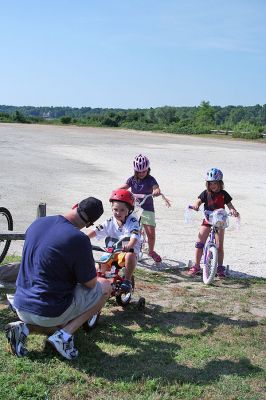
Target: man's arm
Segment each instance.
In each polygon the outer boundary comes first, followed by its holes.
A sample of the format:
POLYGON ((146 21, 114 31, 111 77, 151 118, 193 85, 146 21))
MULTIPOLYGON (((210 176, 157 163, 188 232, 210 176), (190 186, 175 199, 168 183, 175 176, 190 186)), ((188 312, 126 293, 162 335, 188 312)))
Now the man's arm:
POLYGON ((93 230, 89 230, 87 233, 87 235, 90 239, 96 237, 96 232, 93 230))
POLYGON ((93 289, 96 285, 97 281, 97 277, 96 277, 82 284, 88 288, 93 289))

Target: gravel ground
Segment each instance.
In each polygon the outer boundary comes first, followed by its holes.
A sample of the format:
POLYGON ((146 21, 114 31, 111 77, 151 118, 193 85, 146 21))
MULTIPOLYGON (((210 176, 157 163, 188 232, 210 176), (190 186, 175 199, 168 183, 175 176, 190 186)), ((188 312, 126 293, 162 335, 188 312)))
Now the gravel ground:
MULTIPOLYGON (((231 140, 224 137, 220 139, 108 129, 61 126, 6 124, 0 124, 1 171, 0 204, 10 209, 14 219, 14 230, 24 231, 36 216, 37 205, 41 202, 46 202, 48 215, 63 213, 76 202, 90 195, 101 198, 105 207, 103 219, 111 214, 108 199, 111 190, 123 183, 132 173, 132 158, 142 152, 150 158, 152 173, 157 179, 164 194, 171 199, 172 207, 168 210, 160 198, 155 199, 157 224, 157 251, 161 253, 163 261, 159 268, 185 268, 194 255, 194 247, 201 215, 195 213, 194 222, 190 225, 184 224, 184 210, 187 205, 193 202, 204 188, 204 177, 207 170, 213 166, 223 169, 225 188, 233 198, 233 203, 241 215, 241 225, 238 231, 233 224, 227 229, 225 243, 225 264, 229 265, 232 275, 266 277, 266 248, 265 244, 266 228, 266 213, 264 209, 266 202, 266 144, 231 140)), ((13 241, 8 254, 21 254, 23 242, 13 241)), ((146 258, 143 263, 149 268, 156 269, 150 260, 146 258)))

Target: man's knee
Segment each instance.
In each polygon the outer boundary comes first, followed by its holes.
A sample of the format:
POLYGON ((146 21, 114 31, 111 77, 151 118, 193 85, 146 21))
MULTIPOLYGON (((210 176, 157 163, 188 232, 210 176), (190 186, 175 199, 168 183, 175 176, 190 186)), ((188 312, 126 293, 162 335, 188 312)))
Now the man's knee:
POLYGON ((112 288, 111 284, 109 280, 104 279, 104 280, 101 281, 102 288, 102 292, 103 296, 107 299, 109 298, 111 294, 112 288))
POLYGON ((0 281, 6 282, 9 283, 15 283, 17 278, 20 266, 20 263, 18 262, 15 262, 11 263, 5 264, 0 267, 0 281))

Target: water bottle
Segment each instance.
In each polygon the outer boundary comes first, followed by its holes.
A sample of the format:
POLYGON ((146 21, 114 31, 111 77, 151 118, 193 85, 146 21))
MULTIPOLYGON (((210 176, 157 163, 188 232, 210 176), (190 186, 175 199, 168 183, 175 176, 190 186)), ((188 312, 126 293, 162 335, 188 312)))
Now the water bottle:
POLYGON ((186 224, 191 224, 193 219, 192 213, 193 213, 192 207, 191 209, 188 205, 185 209, 184 216, 185 225, 186 224))

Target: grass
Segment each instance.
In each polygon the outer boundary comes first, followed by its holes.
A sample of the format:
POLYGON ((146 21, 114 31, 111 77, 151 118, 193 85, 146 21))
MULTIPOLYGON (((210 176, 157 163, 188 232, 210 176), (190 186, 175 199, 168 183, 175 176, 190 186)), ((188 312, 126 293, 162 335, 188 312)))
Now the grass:
POLYGON ((137 288, 133 302, 124 310, 111 299, 102 313, 98 326, 87 334, 80 328, 75 337, 75 342, 80 353, 78 359, 72 362, 62 360, 45 347, 45 336, 31 335, 28 340, 29 355, 21 359, 15 357, 6 351, 6 341, 3 331, 5 324, 16 319, 5 305, 0 306, 0 399, 47 399, 56 400, 85 399, 124 400, 128 399, 147 400, 158 400, 177 399, 188 400, 201 399, 260 400, 265 398, 265 331, 266 317, 264 308, 265 302, 265 280, 261 279, 215 281, 214 285, 206 287, 198 280, 194 281, 188 280, 183 272, 173 271, 169 273, 161 271, 154 273, 139 267, 136 277, 137 288), (136 307, 139 296, 146 296, 146 309, 140 313, 136 307))

